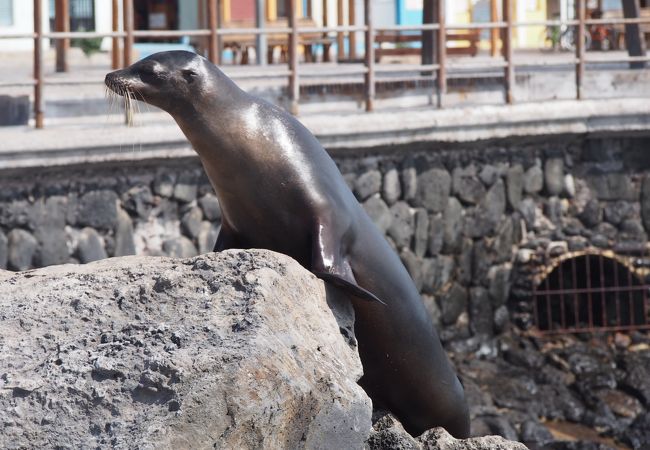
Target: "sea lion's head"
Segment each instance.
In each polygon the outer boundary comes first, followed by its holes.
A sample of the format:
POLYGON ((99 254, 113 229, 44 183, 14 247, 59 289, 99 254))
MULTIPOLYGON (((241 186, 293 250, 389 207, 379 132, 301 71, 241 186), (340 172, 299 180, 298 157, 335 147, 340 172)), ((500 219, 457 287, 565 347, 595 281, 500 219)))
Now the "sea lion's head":
POLYGON ((124 69, 108 73, 105 78, 105 84, 113 92, 124 97, 142 101, 165 110, 173 115, 176 111, 181 110, 209 94, 210 90, 215 89, 208 73, 211 65, 202 57, 194 53, 186 51, 167 51, 153 54, 124 69))

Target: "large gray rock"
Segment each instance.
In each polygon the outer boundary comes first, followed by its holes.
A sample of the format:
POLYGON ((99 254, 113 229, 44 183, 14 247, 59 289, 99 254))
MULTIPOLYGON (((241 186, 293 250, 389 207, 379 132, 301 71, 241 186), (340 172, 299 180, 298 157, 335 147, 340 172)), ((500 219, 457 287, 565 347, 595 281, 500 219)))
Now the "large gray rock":
POLYGON ((87 193, 80 198, 77 212, 77 220, 79 224, 98 229, 112 229, 117 222, 118 218, 118 205, 117 207, 118 198, 115 192, 108 190, 100 190, 96 191, 91 191, 87 193))
POLYGON ((384 175, 382 191, 382 195, 387 204, 391 205, 396 202, 400 198, 402 190, 401 189, 399 174, 396 168, 391 168, 384 175))
POLYGON ((3 425, 0 429, 0 448, 19 448, 361 448, 370 431, 371 403, 356 381, 363 374, 354 339, 351 306, 290 258, 267 251, 227 251, 185 260, 149 257, 116 258, 83 265, 54 266, 24 274, 0 271, 0 316, 4 317, 0 340, 0 407, 3 425))
POLYGON ((380 192, 382 183, 382 174, 377 170, 371 170, 358 177, 355 181, 354 189, 358 199, 362 201, 366 199, 372 195, 380 192))
POLYGON ((476 167, 472 165, 465 168, 458 167, 453 170, 452 177, 452 192, 465 203, 476 204, 485 196, 486 191, 484 185, 478 178, 476 167))
POLYGON ((81 263, 87 263, 103 259, 107 257, 102 237, 92 228, 84 228, 80 233, 78 239, 78 245, 77 254, 81 263))
POLYGON ((544 171, 546 191, 550 195, 560 195, 564 189, 564 162, 562 158, 551 158, 545 161, 544 171))
POLYGON ((394 241, 398 248, 409 247, 414 230, 414 222, 413 213, 407 203, 400 201, 391 206, 390 210, 392 217, 391 223, 387 230, 388 234, 394 241))
POLYGON ((381 231, 385 233, 390 226, 392 221, 392 214, 388 207, 378 194, 370 197, 363 203, 363 207, 368 215, 381 231))
POLYGON ((126 256, 135 254, 135 247, 133 223, 128 213, 120 208, 119 207, 117 214, 117 221, 115 229, 115 241, 114 256, 126 256))

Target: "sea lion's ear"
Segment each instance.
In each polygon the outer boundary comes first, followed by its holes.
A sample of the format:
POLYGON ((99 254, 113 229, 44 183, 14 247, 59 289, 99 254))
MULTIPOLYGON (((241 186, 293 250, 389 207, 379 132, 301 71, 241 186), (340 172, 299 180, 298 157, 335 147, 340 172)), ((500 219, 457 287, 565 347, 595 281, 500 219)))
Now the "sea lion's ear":
POLYGON ((186 81, 190 84, 194 82, 197 79, 198 75, 194 70, 190 69, 185 69, 181 71, 181 72, 186 81))

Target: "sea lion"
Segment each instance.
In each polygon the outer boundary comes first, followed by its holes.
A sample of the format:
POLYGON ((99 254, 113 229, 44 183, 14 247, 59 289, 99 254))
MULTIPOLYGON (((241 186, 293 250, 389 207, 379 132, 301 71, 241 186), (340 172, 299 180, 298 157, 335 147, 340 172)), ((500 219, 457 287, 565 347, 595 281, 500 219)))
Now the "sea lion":
POLYGON ((403 264, 351 192, 335 164, 314 136, 295 118, 280 108, 246 93, 205 58, 184 50, 153 54, 125 69, 108 73, 105 82, 109 89, 156 106, 171 114, 198 154, 219 199, 222 211, 222 223, 214 251, 232 248, 263 248, 287 254, 318 276, 347 292, 356 313, 355 330, 365 374, 359 382, 377 405, 393 412, 414 436, 434 426, 441 426, 457 437, 467 437, 469 433, 468 409, 462 387, 449 361, 419 294, 403 264))

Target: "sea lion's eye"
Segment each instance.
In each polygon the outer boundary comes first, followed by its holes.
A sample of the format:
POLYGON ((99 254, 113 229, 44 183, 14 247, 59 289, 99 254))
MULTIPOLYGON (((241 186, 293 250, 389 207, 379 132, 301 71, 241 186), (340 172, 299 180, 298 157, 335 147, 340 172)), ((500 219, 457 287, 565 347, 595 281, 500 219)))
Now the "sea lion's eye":
POLYGON ((154 72, 153 68, 145 67, 139 71, 140 75, 140 79, 145 83, 149 84, 158 80, 158 75, 154 72))
POLYGON ((182 74, 185 79, 188 83, 192 83, 196 79, 198 75, 195 71, 188 69, 182 71, 182 74))

